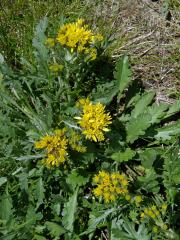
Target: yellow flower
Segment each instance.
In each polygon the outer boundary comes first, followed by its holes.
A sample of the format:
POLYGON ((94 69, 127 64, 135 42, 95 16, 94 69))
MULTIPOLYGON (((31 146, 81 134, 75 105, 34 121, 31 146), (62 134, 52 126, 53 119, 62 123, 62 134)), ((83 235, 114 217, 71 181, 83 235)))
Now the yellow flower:
POLYGON ((100 178, 100 176, 99 175, 95 175, 93 179, 94 184, 95 183, 98 183, 100 178))
POLYGON ((165 224, 163 224, 162 227, 163 230, 167 230, 168 228, 169 227, 165 224))
POLYGON ((162 204, 162 207, 161 207, 163 211, 166 211, 167 209, 167 204, 163 203, 165 204, 162 204))
POLYGON ((63 65, 56 64, 52 64, 54 65, 49 66, 49 69, 53 72, 58 72, 63 70, 63 65))
POLYGON ((155 225, 152 229, 153 232, 156 233, 158 232, 158 227, 156 226, 155 225))
MULTIPOLYGON (((97 186, 93 191, 94 195, 97 197, 102 197, 106 203, 114 201, 121 195, 122 196, 129 199, 128 195, 125 193, 129 193, 128 192, 127 186, 123 186, 119 178, 120 174, 118 173, 114 173, 110 174, 110 173, 104 171, 100 171, 97 175, 94 176, 93 181, 97 186)), ((123 176, 124 178, 125 180, 125 176, 123 176)))
POLYGON ((102 193, 103 193, 101 188, 97 188, 93 190, 94 195, 98 197, 102 195, 102 193))
POLYGON ((158 208, 154 205, 150 208, 154 211, 158 210, 156 209, 158 208))
POLYGON ((67 147, 68 141, 65 135, 66 129, 64 128, 65 129, 56 130, 52 136, 51 135, 47 135, 43 137, 39 141, 35 142, 35 148, 40 149, 44 149, 46 150, 47 158, 43 160, 43 164, 47 166, 48 167, 58 166, 66 160, 67 158, 68 153, 67 152, 67 147))
POLYGON ((154 210, 154 214, 157 216, 161 215, 160 214, 160 212, 158 210, 154 210))
POLYGON ((104 140, 104 134, 103 132, 109 131, 108 126, 111 122, 111 115, 110 117, 109 113, 105 113, 105 105, 104 107, 101 103, 93 104, 87 100, 86 102, 85 99, 82 105, 83 111, 83 112, 81 116, 77 118, 75 118, 79 120, 78 122, 82 129, 83 129, 83 133, 86 137, 87 139, 95 141, 95 142, 104 140))
POLYGON ((69 146, 70 145, 72 149, 82 153, 86 152, 86 149, 88 149, 84 146, 82 144, 81 136, 73 130, 71 130, 69 140, 70 138, 69 142, 69 146))
POLYGON ((143 215, 149 218, 156 219, 160 216, 160 212, 157 208, 157 206, 153 205, 151 206, 150 206, 146 208, 144 208, 144 210, 143 215))
POLYGON ((135 200, 135 202, 138 206, 140 202, 141 203, 143 201, 142 196, 138 195, 137 195, 134 200, 135 200))
POLYGON ((123 179, 121 182, 121 183, 123 186, 127 186, 128 184, 128 183, 127 179, 123 179))
POLYGON ((47 38, 45 42, 46 45, 50 47, 54 47, 55 44, 55 40, 52 38, 47 38))
POLYGON ((96 58, 96 49, 92 48, 92 46, 91 45, 99 41, 103 41, 103 36, 99 34, 95 34, 90 30, 88 29, 88 25, 85 25, 83 19, 78 19, 76 22, 72 23, 68 23, 61 26, 58 32, 57 39, 58 42, 65 47, 66 47, 70 48, 71 52, 78 51, 76 52, 82 53, 89 54, 92 61, 96 58))
POLYGON ((81 98, 83 99, 79 99, 76 104, 76 107, 81 108, 82 108, 90 104, 90 102, 89 98, 84 99, 86 98, 81 98))
POLYGON ((104 39, 102 35, 101 34, 97 34, 95 37, 98 41, 102 41, 104 39))
POLYGON ((112 201, 115 201, 116 200, 116 196, 112 194, 111 194, 109 198, 111 202, 112 201))
POLYGON ((125 198, 128 202, 129 201, 131 200, 131 196, 130 195, 126 195, 125 198))
POLYGON ((42 149, 46 147, 50 142, 51 144, 52 136, 47 135, 45 136, 39 141, 35 142, 35 148, 38 149, 42 149))
POLYGON ((110 200, 110 196, 111 197, 110 193, 106 192, 104 192, 103 195, 105 201, 107 204, 110 200))
POLYGON ((92 61, 96 59, 97 55, 97 50, 94 48, 90 48, 92 49, 85 49, 85 53, 89 55, 90 60, 92 60, 92 61))

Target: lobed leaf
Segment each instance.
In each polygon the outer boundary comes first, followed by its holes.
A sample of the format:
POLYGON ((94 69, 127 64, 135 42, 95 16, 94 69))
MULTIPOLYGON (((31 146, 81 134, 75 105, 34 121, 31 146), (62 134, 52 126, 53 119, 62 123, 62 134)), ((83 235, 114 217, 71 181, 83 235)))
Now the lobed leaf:
POLYGON ((155 95, 155 92, 145 92, 137 102, 132 112, 131 113, 131 117, 134 118, 138 117, 139 115, 144 113, 146 111, 147 107, 152 101, 155 95))
POLYGON ((63 217, 62 222, 63 220, 63 224, 65 228, 66 229, 72 233, 74 228, 74 223, 76 211, 77 205, 78 188, 79 187, 77 187, 72 196, 70 196, 68 201, 64 204, 63 215, 64 213, 63 217))
POLYGON ((54 222, 46 221, 45 224, 50 232, 51 237, 58 237, 58 238, 63 234, 67 232, 68 231, 58 224, 54 222))
POLYGON ((127 123, 126 127, 127 139, 128 142, 133 143, 138 137, 143 135, 145 134, 145 130, 150 127, 151 123, 151 116, 148 114, 141 114, 136 118, 129 119, 131 120, 127 123))
POLYGON ((112 154, 111 157, 112 159, 118 162, 125 162, 130 160, 136 155, 136 151, 131 150, 133 149, 128 148, 124 151, 120 152, 121 151, 112 154))

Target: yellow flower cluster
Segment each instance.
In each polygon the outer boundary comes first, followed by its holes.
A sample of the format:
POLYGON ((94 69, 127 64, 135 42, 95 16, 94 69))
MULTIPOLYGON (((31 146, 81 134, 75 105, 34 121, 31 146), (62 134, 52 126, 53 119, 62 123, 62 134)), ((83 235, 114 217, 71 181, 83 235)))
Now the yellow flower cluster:
POLYGON ((68 155, 67 148, 70 147, 74 150, 82 153, 86 152, 86 147, 82 145, 82 143, 81 136, 73 130, 68 131, 66 130, 68 129, 64 128, 63 129, 55 130, 53 135, 47 135, 41 138, 39 141, 35 142, 35 148, 38 149, 45 149, 47 157, 43 162, 47 167, 59 166, 62 162, 63 164, 67 158, 68 155))
POLYGON ((139 206, 142 201, 143 201, 142 196, 138 195, 137 196, 136 195, 134 199, 136 206, 139 206))
POLYGON ((161 231, 161 229, 165 231, 169 228, 168 227, 166 224, 162 224, 160 227, 155 225, 152 229, 153 233, 159 233, 157 232, 161 231))
POLYGON ((49 47, 54 47, 55 43, 55 40, 52 38, 47 38, 45 42, 45 44, 49 47))
POLYGON ((84 24, 84 20, 82 19, 78 19, 77 22, 64 24, 59 30, 57 37, 57 41, 62 45, 71 49, 71 52, 76 51, 80 53, 90 54, 91 60, 95 59, 97 54, 96 49, 91 46, 98 41, 102 41, 103 39, 102 35, 98 34, 93 34, 93 32, 92 31, 88 29, 88 25, 84 24))
POLYGON ((71 130, 70 134, 70 138, 69 143, 72 149, 82 153, 86 152, 86 147, 81 144, 81 136, 78 134, 73 130, 71 130))
POLYGON ((94 195, 97 197, 102 197, 105 201, 106 203, 115 201, 118 197, 118 196, 122 196, 125 197, 128 192, 128 188, 127 190, 128 185, 128 181, 124 175, 116 172, 111 174, 105 171, 101 171, 96 175, 94 176, 93 181, 97 186, 93 191, 94 195))
POLYGON ((145 208, 143 212, 141 214, 141 219, 145 218, 145 217, 149 218, 149 217, 153 219, 157 218, 160 214, 160 212, 154 204, 153 206, 151 206, 147 208, 145 208))
POLYGON ((52 72, 56 72, 55 73, 63 70, 63 65, 55 63, 56 64, 51 65, 49 68, 52 72))
POLYGON ((161 207, 162 208, 158 208, 158 207, 154 205, 144 208, 144 209, 140 216, 142 221, 148 219, 154 220, 155 224, 152 229, 153 232, 156 233, 161 229, 165 231, 169 228, 168 227, 164 222, 163 223, 162 216, 165 215, 167 208, 167 204, 165 203, 163 203, 161 207))
POLYGON ((104 133, 102 132, 107 132, 109 131, 108 126, 111 122, 111 117, 109 113, 105 113, 105 105, 104 107, 101 103, 93 104, 88 100, 90 99, 80 99, 78 103, 77 104, 78 107, 82 107, 82 111, 83 111, 81 116, 75 118, 77 119, 79 124, 83 130, 83 133, 86 137, 88 139, 95 141, 95 142, 104 140, 104 133))
POLYGON ((66 131, 65 127, 64 129, 59 130, 55 130, 54 134, 52 135, 47 135, 43 137, 42 138, 40 141, 35 142, 35 148, 40 149, 45 149, 47 154, 47 158, 44 160, 44 164, 48 167, 58 166, 66 160, 67 158, 68 153, 67 152, 68 141, 65 135, 66 131))
POLYGON ((144 210, 141 214, 141 219, 144 219, 146 217, 148 218, 149 217, 153 219, 159 218, 157 217, 161 215, 161 213, 164 215, 166 213, 167 205, 165 202, 163 205, 162 203, 161 209, 158 210, 157 206, 153 205, 144 209, 144 210))

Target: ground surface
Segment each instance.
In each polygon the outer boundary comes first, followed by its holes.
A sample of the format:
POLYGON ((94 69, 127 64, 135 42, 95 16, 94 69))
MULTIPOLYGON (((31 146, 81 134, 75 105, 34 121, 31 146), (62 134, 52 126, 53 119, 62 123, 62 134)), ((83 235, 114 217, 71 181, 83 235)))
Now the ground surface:
POLYGON ((37 1, 33 0, 29 1, 21 0, 20 1, 10 0, 12 1, 2 0, 0 4, 0 43, 1 47, 0 51, 5 55, 7 60, 14 66, 19 66, 20 57, 32 59, 32 49, 31 42, 35 26, 40 19, 46 14, 49 18, 50 26, 57 28, 53 26, 58 24, 58 17, 62 14, 66 17, 73 19, 80 17, 87 19, 95 28, 98 27, 102 33, 111 35, 112 43, 108 49, 108 53, 112 55, 114 60, 124 54, 129 55, 132 63, 135 78, 138 78, 143 81, 146 88, 151 89, 156 89, 157 93, 157 101, 173 102, 174 98, 180 98, 180 83, 178 78, 180 57, 180 30, 179 26, 180 14, 180 3, 176 0, 162 0, 158 1, 146 0, 88 0, 82 1, 78 0, 66 1, 37 1))

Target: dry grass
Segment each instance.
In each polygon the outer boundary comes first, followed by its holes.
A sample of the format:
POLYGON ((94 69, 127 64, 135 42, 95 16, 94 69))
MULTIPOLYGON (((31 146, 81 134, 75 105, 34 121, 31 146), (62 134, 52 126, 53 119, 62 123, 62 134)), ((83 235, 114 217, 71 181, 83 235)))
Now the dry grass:
POLYGON ((31 41, 35 25, 44 15, 48 15, 51 27, 55 22, 57 26, 58 16, 62 14, 68 18, 74 19, 78 17, 82 17, 88 20, 95 28, 98 27, 103 34, 110 35, 113 41, 108 50, 115 60, 120 56, 124 54, 129 55, 132 63, 134 73, 134 77, 143 81, 147 89, 157 89, 157 96, 160 101, 172 102, 174 98, 180 98, 180 86, 178 78, 179 71, 178 67, 180 58, 179 50, 180 44, 180 32, 178 28, 179 21, 180 5, 179 0, 161 0, 154 2, 151 0, 86 0, 82 1, 78 0, 68 1, 37 1, 33 0, 29 1, 22 0, 16 1, 12 0, 11 9, 8 0, 1 1, 0 30, 5 32, 1 39, 2 48, 9 58, 16 63, 21 55, 29 59, 32 59, 32 50, 31 41))
POLYGON ((96 12, 96 19, 100 19, 102 25, 107 26, 112 30, 112 36, 111 37, 114 41, 109 50, 113 54, 113 58, 116 59, 123 54, 127 54, 131 57, 134 73, 134 77, 142 80, 147 89, 157 89, 157 97, 159 101, 172 102, 174 97, 179 99, 180 95, 180 87, 178 78, 179 70, 179 59, 180 61, 179 43, 178 16, 180 12, 180 3, 173 1, 168 6, 164 6, 167 1, 152 2, 151 0, 127 0, 123 1, 113 0, 103 1, 96 12))

